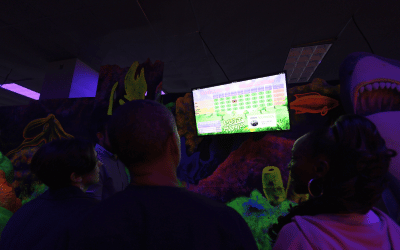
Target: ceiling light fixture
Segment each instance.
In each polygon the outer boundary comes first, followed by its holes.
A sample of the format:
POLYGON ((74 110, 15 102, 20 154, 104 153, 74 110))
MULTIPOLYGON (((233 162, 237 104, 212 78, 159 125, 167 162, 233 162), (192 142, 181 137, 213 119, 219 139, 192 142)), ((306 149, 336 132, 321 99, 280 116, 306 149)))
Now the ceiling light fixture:
MULTIPOLYGON (((332 45, 332 43, 328 43, 324 44, 317 45, 311 46, 302 46, 304 47, 297 46, 291 49, 287 58, 284 68, 286 70, 287 74, 288 83, 296 83, 307 82, 313 74, 316 69, 332 45)), ((331 39, 326 41, 332 41, 331 39)), ((315 44, 314 42, 310 44, 315 44)))
POLYGON ((10 84, 4 84, 0 87, 16 93, 30 98, 35 100, 39 100, 40 95, 41 94, 34 91, 28 89, 17 84, 13 83, 8 83, 10 84))

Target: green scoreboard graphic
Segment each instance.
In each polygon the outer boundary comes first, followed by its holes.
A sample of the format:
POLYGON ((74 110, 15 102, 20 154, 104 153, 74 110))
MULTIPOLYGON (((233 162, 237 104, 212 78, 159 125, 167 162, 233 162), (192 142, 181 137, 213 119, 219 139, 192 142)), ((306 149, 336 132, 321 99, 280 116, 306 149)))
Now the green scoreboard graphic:
POLYGON ((278 130, 286 130, 290 129, 289 114, 288 109, 286 85, 286 78, 283 72, 282 74, 239 82, 231 83, 214 87, 193 90, 193 97, 198 135, 221 134, 256 132, 278 130))

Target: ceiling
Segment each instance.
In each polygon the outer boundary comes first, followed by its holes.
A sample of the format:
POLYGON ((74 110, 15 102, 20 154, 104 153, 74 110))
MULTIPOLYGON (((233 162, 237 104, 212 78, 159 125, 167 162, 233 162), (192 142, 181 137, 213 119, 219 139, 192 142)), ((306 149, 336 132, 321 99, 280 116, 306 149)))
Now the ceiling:
MULTIPOLYGON (((400 60, 400 17, 400 1, 394 0, 381 1, 365 0, 284 0, 263 1, 173 0, 108 1, 104 0, 51 0, 35 1, 0 1, 0 85, 8 75, 7 83, 15 83, 40 93, 48 63, 73 58, 78 58, 98 72, 102 65, 118 65, 122 67, 128 67, 135 61, 142 63, 149 57, 151 61, 160 60, 164 62, 163 88, 166 93, 190 92, 192 88, 225 82, 239 79, 283 71, 290 47, 333 38, 337 39, 332 46, 310 80, 317 77, 330 81, 339 79, 339 66, 348 54, 357 51, 371 52, 368 41, 375 54, 400 60), (354 15, 355 22, 350 18, 354 15), (221 65, 223 72, 217 63, 221 65)), ((0 95, 3 105, 19 105, 29 99, 2 89, 0 95)))

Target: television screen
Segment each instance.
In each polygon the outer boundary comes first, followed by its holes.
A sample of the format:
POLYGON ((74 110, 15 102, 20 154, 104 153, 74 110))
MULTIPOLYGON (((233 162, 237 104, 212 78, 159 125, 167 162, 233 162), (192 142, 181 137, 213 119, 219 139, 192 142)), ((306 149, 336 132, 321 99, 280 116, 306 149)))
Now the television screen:
POLYGON ((259 132, 290 130, 289 108, 288 103, 286 73, 282 72, 277 74, 253 78, 205 87, 192 89, 193 98, 197 131, 197 136, 259 132))

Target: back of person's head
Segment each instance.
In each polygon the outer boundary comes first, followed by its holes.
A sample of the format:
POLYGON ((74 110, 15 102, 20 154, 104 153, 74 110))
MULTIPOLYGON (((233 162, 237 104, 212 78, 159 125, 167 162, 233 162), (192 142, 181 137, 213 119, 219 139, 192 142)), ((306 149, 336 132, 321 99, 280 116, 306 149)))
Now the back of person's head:
POLYGON ((106 128, 107 124, 112 116, 108 115, 107 114, 107 108, 100 106, 94 109, 91 115, 90 120, 91 120, 90 133, 93 139, 91 140, 95 143, 98 143, 99 141, 97 134, 100 133, 104 136, 105 136, 106 128))
POLYGON ((329 169, 322 184, 323 194, 318 197, 310 197, 310 199, 289 210, 289 214, 278 219, 278 224, 274 224, 270 229, 268 235, 274 241, 282 227, 291 222, 293 216, 325 214, 352 213, 367 214, 381 197, 383 190, 387 187, 388 177, 388 171, 391 157, 398 155, 395 151, 387 148, 384 140, 380 135, 376 127, 371 121, 364 117, 357 115, 343 115, 330 127, 323 127, 310 132, 305 138, 305 143, 303 145, 309 153, 306 157, 314 158, 323 155, 328 159, 329 169))
POLYGON ((120 159, 130 170, 134 170, 135 165, 139 165, 148 164, 163 159, 166 153, 165 150, 166 144, 169 138, 177 133, 175 118, 171 112, 163 105, 151 100, 133 100, 121 106, 114 111, 107 127, 108 134, 111 146, 120 159))
POLYGON ((93 131, 97 134, 98 133, 102 133, 104 136, 106 131, 106 126, 108 122, 111 117, 112 116, 107 115, 103 115, 97 119, 97 121, 95 125, 95 131, 93 131))
POLYGON ((38 179, 51 189, 58 189, 70 186, 72 184, 71 179, 71 174, 74 173, 79 176, 87 174, 94 170, 98 161, 94 151, 94 147, 92 143, 83 139, 74 138, 72 139, 65 139, 55 140, 43 145, 34 155, 32 158, 30 166, 32 173, 36 175, 38 179))

